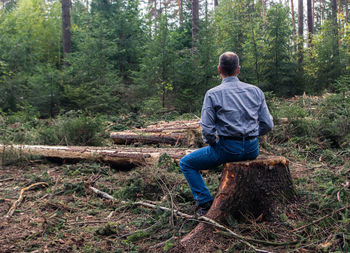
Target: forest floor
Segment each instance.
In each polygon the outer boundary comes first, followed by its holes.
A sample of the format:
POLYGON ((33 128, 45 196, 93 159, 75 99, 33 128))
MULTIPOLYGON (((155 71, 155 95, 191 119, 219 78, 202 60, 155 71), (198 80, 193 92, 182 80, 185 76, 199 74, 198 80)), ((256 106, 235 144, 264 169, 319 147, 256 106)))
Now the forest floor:
MULTIPOLYGON (((135 201, 142 200, 161 206, 173 207, 187 214, 193 214, 195 205, 188 186, 178 166, 167 156, 161 157, 157 165, 151 166, 137 167, 127 170, 112 168, 108 165, 92 162, 62 163, 30 157, 22 156, 2 160, 0 171, 0 252, 164 252, 177 245, 180 239, 198 224, 198 220, 190 220, 174 216, 170 212, 133 205, 135 201), (24 199, 11 216, 6 217, 13 203, 18 199, 21 189, 40 182, 44 184, 24 192, 24 199), (89 189, 91 185, 114 196, 116 201, 107 200, 96 195, 89 189)), ((308 118, 301 122, 296 113, 305 103, 299 103, 296 108, 293 101, 282 109, 295 116, 289 118, 290 124, 277 125, 273 135, 261 138, 261 153, 265 155, 279 155, 287 157, 290 162, 290 169, 298 197, 297 201, 287 206, 286 211, 272 221, 267 221, 246 217, 242 220, 229 219, 224 223, 234 232, 260 241, 251 243, 257 248, 270 252, 350 252, 350 245, 350 151, 348 143, 337 149, 325 148, 327 143, 321 143, 316 134, 315 125, 308 125, 307 141, 313 133, 316 137, 310 142, 306 142, 301 131, 305 125, 315 123, 308 118)), ((254 252, 251 248, 235 239, 223 235, 211 252, 254 252)), ((209 189, 213 195, 219 186, 220 169, 203 173, 209 189)), ((309 103, 310 112, 315 113, 314 105, 309 103)), ((322 115, 318 113, 316 118, 322 123, 322 115)), ((303 117, 313 115, 302 112, 303 117)))
MULTIPOLYGON (((88 189, 89 185, 94 184, 96 188, 114 195, 116 198, 133 200, 140 199, 147 200, 160 205, 169 206, 171 199, 176 207, 186 213, 193 214, 194 205, 184 179, 176 167, 168 162, 152 167, 141 167, 126 171, 112 169, 108 166, 96 163, 56 164, 48 161, 22 160, 20 164, 4 166, 1 170, 0 185, 0 238, 1 252, 163 252, 175 245, 180 238, 191 230, 198 222, 171 216, 170 212, 165 212, 132 205, 115 202, 97 196, 88 189), (14 201, 19 197, 20 189, 37 182, 46 182, 48 187, 35 188, 24 193, 25 197, 22 204, 18 206, 11 217, 5 217, 14 201)), ((298 241, 296 244, 280 246, 257 245, 261 248, 273 252, 328 252, 328 249, 343 247, 348 243, 348 232, 341 231, 350 217, 340 212, 325 218, 332 210, 332 206, 321 207, 327 202, 324 193, 315 190, 314 194, 320 194, 320 199, 314 198, 314 203, 308 202, 303 192, 309 189, 318 188, 316 179, 313 175, 329 169, 323 162, 309 164, 287 156, 290 160, 290 170, 300 196, 298 202, 291 205, 286 212, 274 222, 258 221, 247 218, 244 223, 233 220, 227 222, 235 232, 258 239, 280 243, 298 241), (314 178, 314 182, 310 183, 306 178, 314 178), (322 220, 313 224, 320 216, 322 220), (307 227, 298 230, 302 225, 307 227), (312 204, 314 209, 308 210, 312 204)), ((212 252, 253 252, 233 238, 224 238, 217 242, 217 248, 212 252)), ((204 174, 212 192, 217 188, 219 171, 211 171, 204 174)), ((339 197, 338 192, 332 202, 347 203, 339 197)), ((342 174, 342 168, 331 168, 333 174, 342 174)), ((344 190, 349 190, 348 186, 344 180, 344 190)))

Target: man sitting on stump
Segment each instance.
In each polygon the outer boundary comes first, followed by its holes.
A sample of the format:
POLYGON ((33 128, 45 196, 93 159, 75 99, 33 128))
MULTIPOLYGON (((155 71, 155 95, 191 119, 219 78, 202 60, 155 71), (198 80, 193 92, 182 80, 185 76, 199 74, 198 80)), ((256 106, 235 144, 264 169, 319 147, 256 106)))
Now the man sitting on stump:
POLYGON ((236 76, 240 73, 239 58, 234 52, 227 52, 220 55, 219 62, 218 71, 222 79, 221 84, 207 91, 203 104, 200 123, 202 128, 203 141, 210 145, 202 148, 201 148, 187 155, 181 159, 179 165, 191 189, 194 198, 197 203, 196 214, 199 216, 205 215, 208 211, 213 201, 213 199, 199 171, 214 168, 224 163, 236 161, 249 160, 255 159, 259 155, 258 137, 273 129, 273 121, 268 109, 263 92, 257 87, 240 81, 236 76), (216 132, 218 136, 217 142, 216 132))

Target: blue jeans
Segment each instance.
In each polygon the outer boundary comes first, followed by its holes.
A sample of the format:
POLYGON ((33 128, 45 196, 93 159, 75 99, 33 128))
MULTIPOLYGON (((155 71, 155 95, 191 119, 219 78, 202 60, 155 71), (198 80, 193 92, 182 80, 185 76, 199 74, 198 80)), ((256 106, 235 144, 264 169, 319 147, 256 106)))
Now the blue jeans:
POLYGON ((239 141, 219 138, 219 141, 213 146, 209 146, 201 148, 185 156, 180 160, 179 165, 189 185, 197 205, 200 205, 213 199, 199 171, 204 170, 212 169, 224 163, 236 161, 249 160, 255 159, 259 153, 259 146, 258 137, 250 140, 245 140, 239 141))

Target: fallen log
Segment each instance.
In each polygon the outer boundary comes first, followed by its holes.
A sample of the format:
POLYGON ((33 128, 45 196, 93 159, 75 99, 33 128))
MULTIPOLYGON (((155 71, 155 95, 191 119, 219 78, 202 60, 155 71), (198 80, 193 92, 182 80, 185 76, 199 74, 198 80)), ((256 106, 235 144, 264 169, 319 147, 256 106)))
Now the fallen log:
POLYGON ((203 144, 201 136, 201 130, 199 120, 194 120, 190 121, 182 121, 164 122, 160 122, 154 125, 151 125, 145 128, 135 129, 128 130, 120 132, 113 132, 109 135, 113 140, 115 144, 120 144, 125 145, 134 143, 151 144, 168 144, 175 145, 198 146, 202 146, 203 144))
POLYGON ((160 156, 165 153, 174 159, 174 161, 178 163, 183 156, 193 151, 192 149, 176 148, 141 148, 119 147, 110 148, 106 147, 67 146, 55 146, 33 145, 4 145, 0 144, 0 153, 6 152, 33 155, 54 158, 80 160, 90 160, 108 163, 120 167, 127 167, 156 164, 160 156))
MULTIPOLYGON (((245 216, 254 218, 261 217, 264 219, 271 219, 279 216, 287 203, 294 201, 296 197, 288 165, 288 161, 283 157, 259 157, 257 160, 229 163, 224 166, 219 188, 209 211, 206 216, 211 219, 219 223, 224 223, 229 216, 236 218, 241 218, 245 216)), ((211 252, 215 243, 217 235, 213 233, 213 227, 208 224, 201 223, 196 227, 180 241, 180 245, 171 252, 211 252)))

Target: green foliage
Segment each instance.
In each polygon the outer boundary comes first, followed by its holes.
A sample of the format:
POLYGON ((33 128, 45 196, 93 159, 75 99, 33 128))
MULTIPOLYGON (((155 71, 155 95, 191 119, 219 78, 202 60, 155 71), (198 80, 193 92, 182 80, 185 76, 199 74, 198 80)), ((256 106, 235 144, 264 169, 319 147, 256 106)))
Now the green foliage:
POLYGON ((118 198, 129 200, 135 200, 142 196, 143 198, 155 200, 162 196, 158 194, 161 193, 161 189, 159 185, 155 179, 149 174, 144 174, 138 171, 133 171, 130 175, 128 180, 123 183, 122 187, 116 194, 118 198))
POLYGON ((305 65, 304 69, 309 83, 309 90, 315 92, 321 92, 325 89, 329 88, 332 83, 345 71, 345 67, 349 65, 347 52, 346 46, 339 48, 338 44, 338 40, 337 36, 334 36, 334 25, 329 18, 321 27, 320 32, 313 36, 313 47, 309 49, 309 50, 305 56, 305 65))
POLYGON ((296 80, 296 65, 292 55, 292 47, 290 43, 290 38, 292 33, 291 26, 291 22, 289 16, 289 9, 279 4, 273 4, 267 13, 267 22, 264 40, 265 44, 263 68, 264 82, 263 82, 265 86, 280 95, 291 95, 299 92, 302 88, 295 84, 296 80))
POLYGON ((2 129, 2 133, 0 137, 3 142, 34 144, 59 145, 86 145, 99 146, 103 144, 104 142, 103 138, 105 134, 104 129, 104 122, 101 117, 92 117, 82 113, 71 111, 63 115, 58 116, 56 120, 40 120, 38 116, 39 114, 34 108, 27 106, 25 110, 3 116, 0 122, 0 129, 2 129))
POLYGON ((117 228, 112 224, 108 223, 104 226, 102 226, 98 228, 95 232, 96 235, 103 236, 108 236, 117 234, 117 228))
POLYGON ((64 186, 64 190, 63 190, 65 194, 70 194, 68 195, 75 194, 78 196, 85 196, 85 188, 84 184, 80 182, 81 183, 65 183, 64 186))

